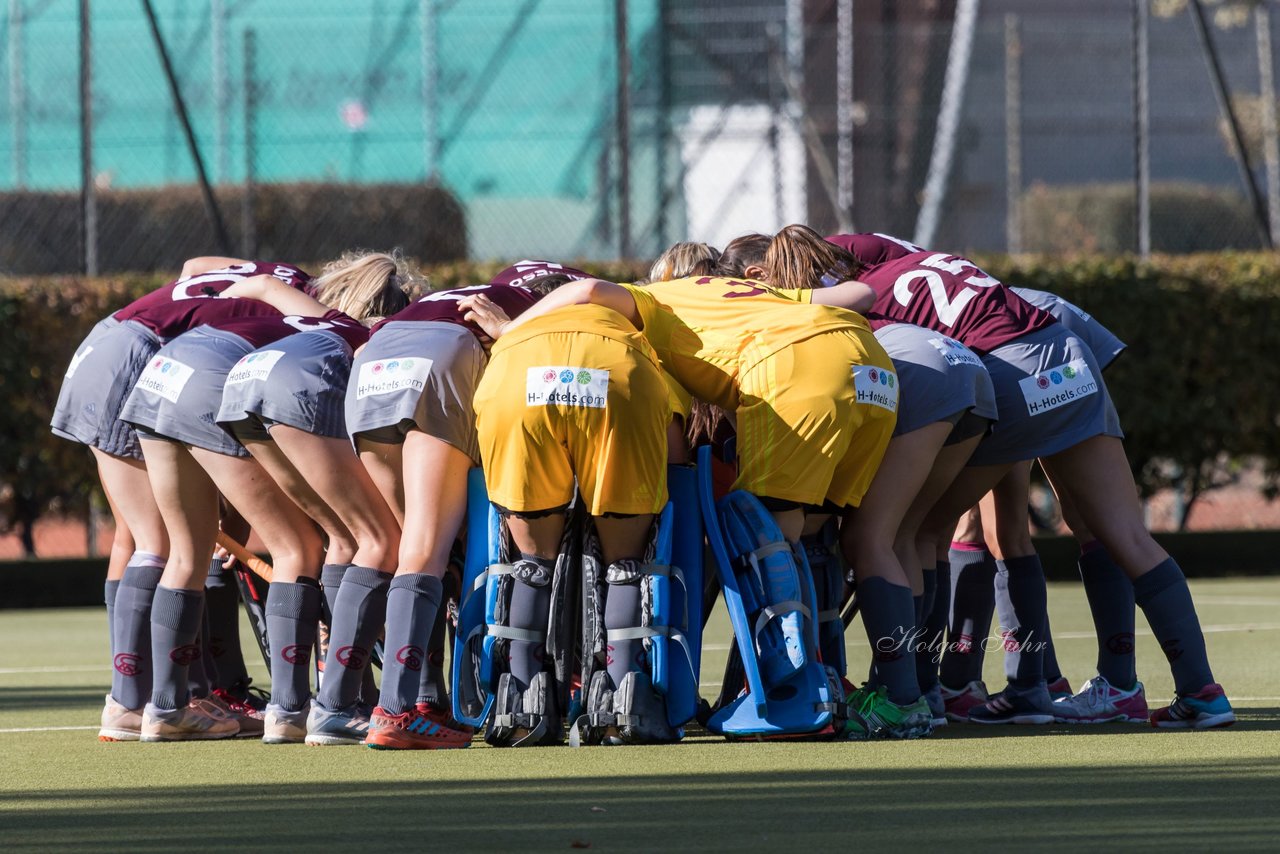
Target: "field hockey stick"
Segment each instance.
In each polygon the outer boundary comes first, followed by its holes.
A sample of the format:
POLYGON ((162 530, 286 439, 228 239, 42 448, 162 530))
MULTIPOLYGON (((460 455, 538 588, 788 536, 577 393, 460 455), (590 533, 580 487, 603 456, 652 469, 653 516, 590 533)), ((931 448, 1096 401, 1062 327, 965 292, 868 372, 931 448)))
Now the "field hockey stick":
POLYGON ((217 534, 217 544, 224 549, 262 579, 268 582, 272 581, 272 567, 265 561, 255 555, 243 546, 221 531, 217 534))

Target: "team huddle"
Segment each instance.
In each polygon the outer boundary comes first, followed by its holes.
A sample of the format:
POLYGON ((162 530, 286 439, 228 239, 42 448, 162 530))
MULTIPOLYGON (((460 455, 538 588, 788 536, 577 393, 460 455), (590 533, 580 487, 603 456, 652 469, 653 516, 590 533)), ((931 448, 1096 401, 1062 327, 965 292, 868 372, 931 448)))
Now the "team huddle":
POLYGON ((291 264, 216 257, 190 259, 177 279, 100 321, 73 356, 54 415, 53 432, 91 447, 117 527, 105 587, 113 669, 99 739, 148 742, 257 736, 265 742, 423 750, 467 747, 478 728, 493 745, 666 743, 678 740, 692 719, 727 737, 919 738, 946 724, 1145 722, 1170 729, 1228 726, 1235 716, 1210 667, 1198 618, 1181 568, 1147 533, 1103 372, 1125 346, 1090 314, 1051 294, 1006 286, 964 258, 880 234, 822 235, 796 224, 772 236, 746 234, 723 247, 678 243, 654 263, 647 283, 617 284, 550 261, 519 261, 484 284, 431 293, 396 255, 345 255, 314 278, 291 264), (1097 674, 1073 694, 1054 657, 1044 574, 1027 531, 1029 477, 1038 460, 1081 547, 1080 570, 1098 638, 1097 674), (239 599, 230 549, 253 529, 270 556, 270 579, 256 632, 270 664, 270 698, 251 687, 239 643, 239 599), (1169 661, 1177 693, 1169 705, 1148 710, 1132 641, 1139 607, 1169 661), (718 698, 699 697, 702 629, 718 598, 730 614, 735 641, 718 698), (982 681, 986 640, 998 612, 1008 685, 989 695, 982 681), (873 656, 866 678, 847 672, 845 629, 860 615, 873 656), (451 681, 443 662, 452 632, 451 681))

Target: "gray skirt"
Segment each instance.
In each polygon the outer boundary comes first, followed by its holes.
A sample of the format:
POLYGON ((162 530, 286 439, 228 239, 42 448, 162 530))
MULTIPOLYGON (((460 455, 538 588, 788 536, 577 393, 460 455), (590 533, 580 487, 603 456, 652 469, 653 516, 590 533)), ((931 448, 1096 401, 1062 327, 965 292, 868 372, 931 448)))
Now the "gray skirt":
POLYGON ((416 428, 459 449, 479 464, 473 400, 488 357, 477 338, 463 326, 446 322, 398 321, 381 327, 353 362, 345 400, 346 427, 353 443, 360 434, 375 442, 400 443, 409 430, 416 428))
POLYGON ((904 435, 932 423, 944 421, 956 422, 966 411, 991 421, 998 417, 994 387, 982 360, 964 345, 936 331, 905 323, 896 323, 876 329, 875 336, 892 360, 898 374, 900 386, 898 417, 893 436, 904 435))
POLYGON ((1097 358, 1085 342, 1058 323, 1022 336, 982 357, 995 387, 999 419, 971 457, 969 466, 1006 464, 1049 456, 1097 435, 1123 437, 1118 415, 1103 380, 1097 358))
POLYGON ((161 345, 161 341, 150 329, 134 321, 121 322, 109 316, 97 324, 78 348, 65 374, 51 422, 52 432, 61 437, 97 448, 115 456, 142 460, 142 454, 134 427, 118 419, 136 380, 161 345))
POLYGON ((240 436, 247 426, 249 435, 265 435, 261 427, 277 423, 294 427, 315 435, 331 438, 347 438, 344 411, 345 392, 352 362, 351 348, 341 336, 326 329, 294 334, 245 355, 227 374, 217 419, 220 424, 240 436), (253 425, 240 424, 249 420, 253 425))
POLYGON ((224 383, 230 369, 254 348, 239 336, 207 326, 201 326, 176 338, 164 346, 148 364, 138 379, 126 403, 121 417, 147 436, 163 438, 230 456, 249 456, 243 445, 217 423, 224 383))
POLYGON ((1070 332, 1081 338, 1093 352, 1098 361, 1099 369, 1104 371, 1128 346, 1094 317, 1069 301, 1049 292, 1014 286, 1012 291, 1028 302, 1050 313, 1070 332))

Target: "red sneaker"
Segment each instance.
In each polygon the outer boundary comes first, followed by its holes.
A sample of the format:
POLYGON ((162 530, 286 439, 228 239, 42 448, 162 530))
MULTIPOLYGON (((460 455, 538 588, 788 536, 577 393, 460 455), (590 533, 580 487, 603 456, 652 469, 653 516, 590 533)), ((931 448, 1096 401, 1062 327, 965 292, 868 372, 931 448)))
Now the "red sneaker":
POLYGON ((393 715, 376 706, 371 717, 365 743, 368 747, 376 749, 455 749, 469 746, 471 739, 470 735, 435 722, 415 709, 398 715, 393 715))

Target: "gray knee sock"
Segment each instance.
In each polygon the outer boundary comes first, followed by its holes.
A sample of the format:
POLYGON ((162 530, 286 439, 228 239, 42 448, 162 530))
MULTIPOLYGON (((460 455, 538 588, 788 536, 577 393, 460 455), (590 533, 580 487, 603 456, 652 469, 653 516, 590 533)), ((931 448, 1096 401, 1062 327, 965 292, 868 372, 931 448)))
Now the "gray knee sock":
MULTIPOLYGON (((606 584, 604 623, 606 630, 635 628, 641 624, 641 585, 639 581, 633 583, 606 584)), ((618 639, 607 642, 607 671, 615 689, 621 685, 623 677, 631 671, 645 671, 643 641, 636 639, 618 639)))
POLYGON ((153 668, 151 662, 151 610, 156 590, 163 571, 161 567, 132 565, 127 567, 120 583, 115 600, 112 648, 113 652, 112 697, 127 709, 141 709, 149 699, 152 691, 153 668))
POLYGON ((860 611, 872 651, 872 655, 878 681, 887 688, 889 699, 900 705, 913 702, 921 696, 915 672, 915 659, 909 648, 915 625, 913 602, 910 588, 892 584, 883 578, 874 577, 859 581, 860 611))
MULTIPOLYGON (((546 633, 548 625, 551 591, 551 583, 535 586, 514 578, 510 600, 510 623, 511 627, 546 633)), ((545 642, 513 641, 509 645, 509 671, 518 684, 519 690, 524 691, 534 676, 543 669, 543 657, 545 653, 545 642)), ((522 560, 535 562, 550 575, 554 570, 555 560, 522 554, 522 560)))
POLYGON ((199 628, 196 642, 200 651, 200 656, 191 662, 188 668, 188 676, 187 681, 189 695, 193 698, 201 698, 208 697, 212 692, 213 687, 211 675, 215 672, 210 666, 210 658, 208 649, 209 641, 209 632, 206 602, 206 607, 202 607, 199 628))
POLYGON ((946 606, 940 607, 940 600, 949 599, 949 583, 947 579, 947 563, 939 563, 936 568, 923 569, 924 590, 922 600, 922 617, 919 621, 920 630, 915 644, 916 674, 922 693, 926 692, 938 683, 938 657, 946 620, 946 606))
POLYGON ((119 580, 107 580, 104 584, 104 601, 106 605, 108 636, 112 654, 114 658, 114 622, 115 602, 120 582, 119 580))
POLYGON ((266 620, 271 649, 271 703, 288 711, 297 711, 303 708, 310 697, 311 658, 316 636, 320 612, 321 593, 317 583, 308 579, 294 583, 274 582, 269 586, 266 607, 266 620))
POLYGON ((185 706, 190 700, 188 689, 188 666, 201 655, 198 644, 199 628, 203 612, 203 592, 159 586, 156 591, 151 615, 152 657, 155 670, 151 703, 161 709, 176 709, 185 706))
POLYGON ((1010 613, 1001 619, 1005 632, 1006 668, 1010 686, 1017 691, 1029 691, 1038 687, 1044 680, 1044 626, 1046 619, 1047 595, 1043 570, 1037 555, 1010 558, 997 562, 997 598, 1002 585, 1007 590, 1010 613))
POLYGON ((1079 562, 1080 572, 1098 640, 1097 667, 1098 673, 1114 686, 1126 690, 1132 688, 1136 681, 1134 585, 1101 544, 1096 542, 1083 547, 1079 562))
POLYGON ((209 632, 207 654, 213 665, 209 675, 215 687, 230 689, 236 686, 247 684, 249 679, 240 638, 240 600, 233 570, 224 568, 220 559, 214 559, 210 565, 210 572, 205 584, 206 614, 209 632))
POLYGON ((414 707, 419 695, 423 670, 427 662, 426 651, 442 598, 441 580, 431 575, 414 573, 395 577, 391 582, 387 598, 386 636, 381 691, 377 704, 390 714, 400 714, 414 707))
POLYGON ((449 689, 444 668, 445 649, 448 636, 448 611, 442 604, 453 596, 450 592, 450 587, 456 589, 456 585, 448 585, 449 576, 442 580, 441 605, 437 609, 426 651, 426 661, 421 674, 417 698, 418 703, 429 703, 441 708, 449 708, 449 689))
POLYGON ((324 564, 321 573, 321 583, 323 594, 325 611, 328 616, 323 618, 331 625, 336 608, 337 597, 343 577, 351 566, 347 564, 324 564))
POLYGON ((365 669, 368 665, 373 645, 381 633, 385 622, 387 595, 392 576, 379 570, 352 565, 344 575, 335 602, 324 678, 319 700, 324 707, 331 710, 347 708, 357 702, 365 669))
POLYGON ((1170 664, 1177 693, 1182 694, 1198 693, 1205 686, 1214 682, 1198 617, 1184 576, 1179 566, 1171 557, 1133 581, 1136 603, 1143 611, 1170 664))
POLYGON ((948 616, 947 645, 940 666, 940 683, 947 688, 960 689, 972 681, 982 679, 983 654, 989 628, 993 606, 995 563, 988 551, 951 549, 949 553, 950 609, 948 616))

